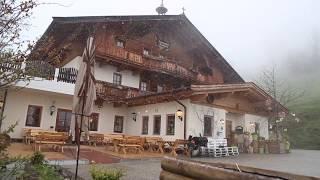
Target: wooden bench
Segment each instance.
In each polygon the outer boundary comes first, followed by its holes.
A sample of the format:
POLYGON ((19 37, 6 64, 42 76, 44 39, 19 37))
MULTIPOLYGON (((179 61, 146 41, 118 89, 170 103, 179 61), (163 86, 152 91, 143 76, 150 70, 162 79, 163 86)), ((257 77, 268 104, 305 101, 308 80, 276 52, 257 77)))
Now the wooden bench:
POLYGON ((97 144, 103 145, 104 143, 104 134, 94 133, 90 134, 89 135, 89 142, 88 140, 89 145, 92 145, 97 146, 97 144))
POLYGON ((119 145, 118 143, 119 149, 119 151, 121 151, 125 154, 127 154, 128 149, 129 150, 133 150, 137 153, 142 153, 140 152, 144 151, 142 144, 142 139, 139 137, 126 137, 128 138, 124 138, 122 142, 119 145))
POLYGON ((46 132, 50 133, 51 132, 56 132, 54 131, 45 130, 41 129, 37 129, 25 128, 24 131, 24 139, 26 144, 30 144, 35 141, 35 137, 38 135, 39 135, 40 132, 46 132))
POLYGON ((68 141, 68 137, 67 133, 61 132, 39 132, 39 133, 36 137, 35 135, 34 150, 42 151, 41 150, 41 146, 44 145, 53 145, 53 148, 58 147, 62 148, 61 149, 61 152, 63 152, 63 148, 66 143, 67 139, 68 141))

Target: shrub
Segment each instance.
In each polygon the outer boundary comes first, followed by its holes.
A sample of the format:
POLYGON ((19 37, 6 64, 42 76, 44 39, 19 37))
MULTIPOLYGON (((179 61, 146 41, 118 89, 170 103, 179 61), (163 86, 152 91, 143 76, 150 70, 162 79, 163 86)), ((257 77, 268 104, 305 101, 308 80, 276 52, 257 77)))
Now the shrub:
POLYGON ((38 151, 37 151, 31 156, 30 161, 30 163, 33 165, 40 165, 44 164, 45 160, 43 159, 45 158, 43 154, 38 151))
POLYGON ((122 170, 114 169, 98 168, 94 167, 90 169, 91 176, 93 179, 94 180, 118 180, 122 177, 124 176, 124 172, 122 170))

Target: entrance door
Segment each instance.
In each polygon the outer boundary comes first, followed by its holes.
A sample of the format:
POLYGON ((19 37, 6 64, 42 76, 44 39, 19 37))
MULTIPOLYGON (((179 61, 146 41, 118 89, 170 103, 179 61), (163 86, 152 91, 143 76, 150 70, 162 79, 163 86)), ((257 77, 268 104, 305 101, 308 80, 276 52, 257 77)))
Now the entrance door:
POLYGON ((69 132, 70 128, 70 127, 72 112, 71 110, 62 109, 58 109, 57 113, 56 126, 56 131, 61 132, 69 132))
POLYGON ((228 120, 226 120, 226 136, 228 145, 229 147, 232 143, 233 138, 232 137, 232 121, 228 120))

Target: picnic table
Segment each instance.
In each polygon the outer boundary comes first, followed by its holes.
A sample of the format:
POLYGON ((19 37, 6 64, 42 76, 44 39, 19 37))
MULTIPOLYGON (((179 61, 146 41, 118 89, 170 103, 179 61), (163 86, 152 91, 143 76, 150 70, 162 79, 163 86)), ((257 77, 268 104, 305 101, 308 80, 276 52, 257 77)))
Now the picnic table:
POLYGON ((143 146, 143 139, 140 138, 142 137, 136 136, 132 136, 130 137, 126 137, 121 139, 117 138, 114 139, 114 144, 116 152, 122 151, 125 154, 127 154, 127 151, 130 150, 135 150, 136 153, 142 153, 140 152, 144 151, 143 146))

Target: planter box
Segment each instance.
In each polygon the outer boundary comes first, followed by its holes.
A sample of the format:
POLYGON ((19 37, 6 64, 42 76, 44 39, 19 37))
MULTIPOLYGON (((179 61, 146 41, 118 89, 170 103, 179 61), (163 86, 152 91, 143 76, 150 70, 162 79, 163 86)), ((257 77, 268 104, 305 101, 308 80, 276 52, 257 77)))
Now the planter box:
POLYGON ((274 154, 279 154, 286 153, 285 148, 285 143, 277 142, 269 142, 268 145, 269 149, 269 153, 274 154))

